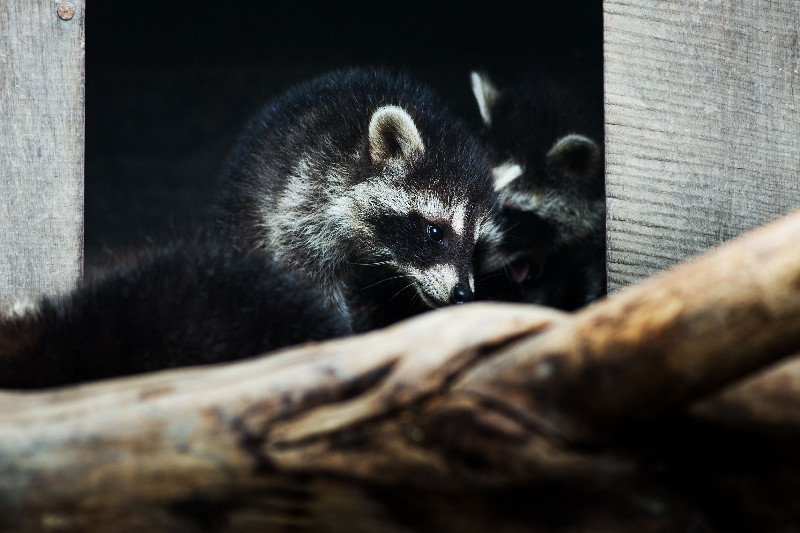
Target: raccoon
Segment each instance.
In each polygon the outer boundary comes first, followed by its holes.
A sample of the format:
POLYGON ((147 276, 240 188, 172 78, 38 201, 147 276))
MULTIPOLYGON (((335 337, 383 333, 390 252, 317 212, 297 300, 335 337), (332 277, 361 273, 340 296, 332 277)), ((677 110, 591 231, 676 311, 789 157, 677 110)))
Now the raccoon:
POLYGON ((605 294, 605 216, 602 91, 599 83, 592 85, 592 79, 548 72, 538 74, 499 90, 485 72, 471 72, 472 88, 483 124, 483 139, 490 153, 496 188, 502 204, 501 220, 506 229, 500 248, 505 259, 504 266, 482 277, 479 289, 481 298, 531 302, 571 310, 578 308, 605 294))
POLYGON ((427 309, 474 300, 476 262, 486 261, 501 238, 496 217, 497 199, 486 154, 464 122, 453 117, 433 92, 404 73, 381 68, 355 68, 334 71, 294 88, 269 104, 249 123, 227 168, 228 191, 220 206, 220 221, 239 245, 263 251, 316 284, 326 304, 335 307, 354 332, 383 326, 427 309))
POLYGON ((314 286, 259 254, 237 250, 228 243, 211 240, 191 240, 150 247, 129 255, 102 269, 90 280, 66 295, 45 297, 30 309, 21 309, 0 318, 0 388, 35 388, 56 386, 175 367, 235 360, 294 344, 346 335, 350 330, 335 310, 327 307, 314 286))

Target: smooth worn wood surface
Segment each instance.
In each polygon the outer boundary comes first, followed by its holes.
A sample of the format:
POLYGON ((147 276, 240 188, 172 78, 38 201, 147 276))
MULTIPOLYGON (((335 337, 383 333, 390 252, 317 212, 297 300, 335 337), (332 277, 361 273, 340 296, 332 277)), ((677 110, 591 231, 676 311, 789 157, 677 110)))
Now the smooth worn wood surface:
POLYGON ((63 20, 58 13, 58 3, 51 0, 3 0, 0 4, 0 152, 0 309, 19 300, 34 299, 43 293, 52 293, 70 289, 80 277, 82 268, 84 127, 84 1, 72 0, 76 11, 70 20, 63 20))
POLYGON ((609 289, 615 290, 691 256, 784 213, 800 203, 800 47, 797 30, 800 19, 800 2, 780 0, 751 0, 736 2, 711 2, 703 0, 682 0, 663 2, 608 0, 604 1, 608 264, 609 289))
POLYGON ((262 358, 202 368, 189 368, 48 391, 0 394, 0 528, 4 531, 238 531, 549 532, 735 531, 794 532, 800 522, 800 458, 796 453, 800 431, 787 441, 726 431, 706 411, 704 424, 680 419, 693 402, 800 350, 800 246, 800 211, 573 314, 522 304, 478 303, 434 311, 369 334, 292 348, 262 358))

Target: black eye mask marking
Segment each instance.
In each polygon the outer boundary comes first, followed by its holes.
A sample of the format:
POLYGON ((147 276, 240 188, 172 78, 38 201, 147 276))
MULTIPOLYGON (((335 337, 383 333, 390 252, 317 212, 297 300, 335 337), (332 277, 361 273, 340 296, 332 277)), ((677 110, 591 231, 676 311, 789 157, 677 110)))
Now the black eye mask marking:
POLYGON ((452 256, 462 253, 458 248, 453 248, 456 244, 451 238, 453 234, 449 227, 439 223, 433 223, 420 214, 412 213, 408 215, 390 214, 377 215, 370 220, 378 240, 386 248, 391 249, 395 260, 413 265, 418 268, 425 269, 437 264, 446 263, 451 263, 462 258, 452 256))

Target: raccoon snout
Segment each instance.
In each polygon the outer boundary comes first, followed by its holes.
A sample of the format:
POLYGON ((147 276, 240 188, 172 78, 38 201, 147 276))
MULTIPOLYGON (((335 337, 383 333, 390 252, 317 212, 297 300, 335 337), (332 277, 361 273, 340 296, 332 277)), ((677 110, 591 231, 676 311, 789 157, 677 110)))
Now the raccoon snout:
POLYGON ((452 290, 450 296, 450 304, 460 304, 469 302, 474 300, 474 294, 467 288, 460 285, 456 285, 452 290))

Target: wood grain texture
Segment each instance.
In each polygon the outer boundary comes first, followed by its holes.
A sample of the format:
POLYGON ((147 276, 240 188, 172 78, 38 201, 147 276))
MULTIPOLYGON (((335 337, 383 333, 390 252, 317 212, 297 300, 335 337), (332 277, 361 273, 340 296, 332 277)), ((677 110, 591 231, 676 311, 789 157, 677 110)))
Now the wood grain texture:
POLYGON ((700 252, 790 210, 800 203, 800 14, 800 2, 749 0, 745 2, 686 0, 664 2, 609 0, 604 2, 605 46, 605 89, 609 289, 614 290, 700 252))
POLYGON ((32 299, 43 293, 57 292, 71 288, 80 277, 82 268, 83 212, 84 82, 84 1, 72 0, 77 12, 70 20, 62 20, 57 13, 58 3, 51 0, 4 0, 0 5, 0 163, 0 308, 20 299, 32 299))

